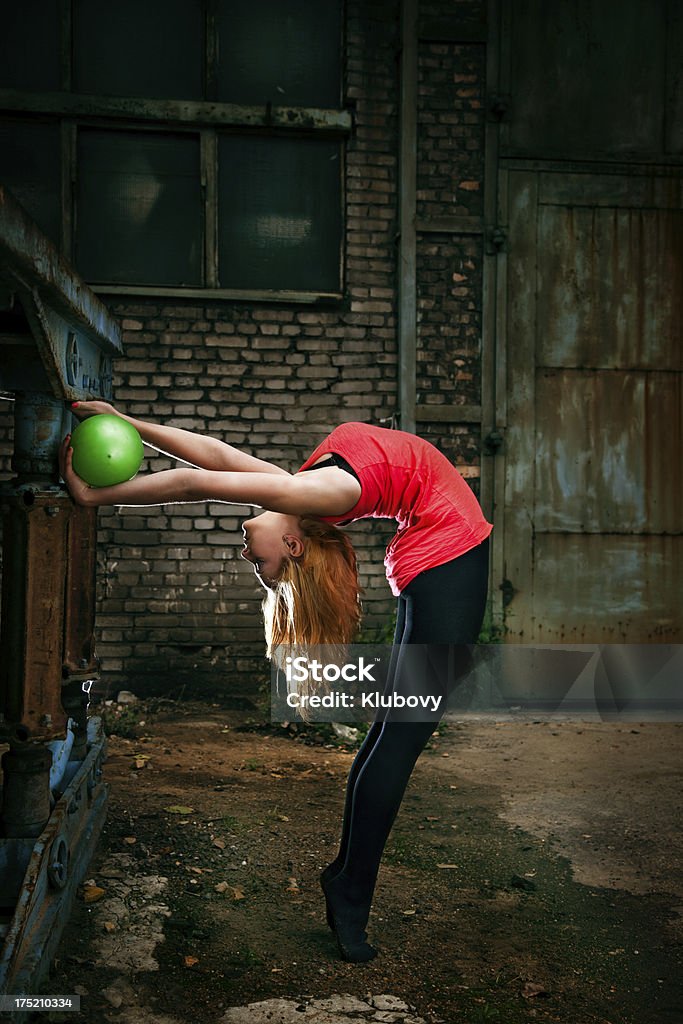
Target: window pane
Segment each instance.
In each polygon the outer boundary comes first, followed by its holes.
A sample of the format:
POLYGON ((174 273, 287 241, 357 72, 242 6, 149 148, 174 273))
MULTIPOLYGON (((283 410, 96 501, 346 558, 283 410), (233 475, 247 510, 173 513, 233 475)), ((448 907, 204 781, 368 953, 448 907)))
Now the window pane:
POLYGON ((86 93, 153 98, 200 99, 203 95, 203 5, 193 0, 76 0, 74 10, 74 86, 76 91, 86 93))
POLYGON ((219 268, 221 286, 229 288, 338 292, 340 287, 341 200, 341 144, 335 141, 294 138, 267 138, 222 136, 219 140, 219 268))
POLYGON ((60 33, 59 0, 16 0, 11 3, 2 5, 2 20, 0 34, 0 87, 36 91, 54 91, 60 89, 60 33))
POLYGON ((201 284, 202 249, 199 139, 193 136, 161 136, 154 133, 83 130, 79 135, 76 246, 76 267, 90 283, 117 283, 197 286, 201 284))
POLYGON ((341 0, 264 0, 257 4, 243 0, 218 0, 216 18, 219 45, 218 99, 225 102, 253 105, 277 104, 291 106, 338 107, 340 102, 341 0))
POLYGON ((46 124, 3 121, 0 125, 0 181, 5 184, 34 221, 55 245, 60 246, 61 179, 60 166, 60 130, 58 124, 46 124))

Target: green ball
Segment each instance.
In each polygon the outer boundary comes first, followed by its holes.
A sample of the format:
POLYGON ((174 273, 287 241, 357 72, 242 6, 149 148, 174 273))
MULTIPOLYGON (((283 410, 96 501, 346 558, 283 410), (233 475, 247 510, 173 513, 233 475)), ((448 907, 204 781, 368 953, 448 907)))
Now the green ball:
POLYGON ((73 450, 73 469, 79 477, 92 487, 103 487, 115 485, 132 479, 140 469, 144 453, 142 440, 137 430, 125 420, 113 414, 96 414, 80 422, 73 432, 70 443, 73 450))

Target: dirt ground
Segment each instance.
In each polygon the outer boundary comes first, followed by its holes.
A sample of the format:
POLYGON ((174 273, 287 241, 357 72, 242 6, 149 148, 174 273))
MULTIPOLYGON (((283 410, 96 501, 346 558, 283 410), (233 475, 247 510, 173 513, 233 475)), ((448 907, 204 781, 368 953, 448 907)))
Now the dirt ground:
MULTIPOLYGON (((447 721, 420 757, 385 852, 368 932, 381 953, 370 964, 354 965, 341 961, 326 923, 317 873, 336 853, 344 787, 354 748, 333 745, 309 729, 295 735, 281 727, 258 726, 250 709, 155 700, 124 707, 113 727, 104 774, 111 788, 108 821, 62 942, 45 993, 80 993, 83 1010, 68 1019, 142 1024, 234 1020, 228 1009, 266 1000, 289 1000, 303 1021, 361 1020, 340 1012, 315 1017, 313 1001, 341 994, 366 1000, 379 993, 372 1021, 483 1022, 561 1021, 570 1024, 678 1024, 683 1021, 683 882, 680 820, 683 725, 649 723, 447 721), (391 1014, 391 996, 407 1004, 413 1016, 391 1014)), ((258 1021, 292 1020, 262 1008, 258 1021)))

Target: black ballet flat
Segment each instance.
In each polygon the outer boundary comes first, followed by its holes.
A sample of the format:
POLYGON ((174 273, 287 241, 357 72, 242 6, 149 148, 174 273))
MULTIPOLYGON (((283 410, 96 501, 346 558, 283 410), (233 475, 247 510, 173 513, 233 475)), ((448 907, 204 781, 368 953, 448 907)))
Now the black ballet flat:
POLYGON ((366 942, 358 943, 345 943, 335 929, 335 936, 338 948, 342 958, 348 962, 357 963, 368 962, 376 957, 379 952, 373 946, 366 942))
POLYGON ((363 930, 360 940, 352 934, 352 926, 337 919, 326 887, 334 873, 323 880, 324 870, 319 878, 325 897, 327 922, 334 935, 340 954, 345 961, 356 963, 368 962, 378 955, 378 951, 366 941, 367 933, 363 930))

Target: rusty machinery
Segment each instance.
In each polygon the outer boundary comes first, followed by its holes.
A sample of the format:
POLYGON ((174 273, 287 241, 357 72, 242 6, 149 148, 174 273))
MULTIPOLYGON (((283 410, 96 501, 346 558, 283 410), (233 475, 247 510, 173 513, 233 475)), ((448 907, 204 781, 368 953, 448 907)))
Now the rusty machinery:
POLYGON ((121 352, 120 330, 106 309, 6 191, 0 185, 0 395, 14 404, 13 480, 1 485, 3 560, 0 632, 0 742, 3 746, 0 821, 0 994, 20 994, 38 991, 46 977, 78 884, 82 881, 105 819, 108 788, 101 775, 106 743, 99 718, 88 717, 89 688, 99 669, 94 648, 96 511, 76 506, 58 481, 57 449, 70 424, 69 402, 90 397, 111 397, 111 358, 121 352))

